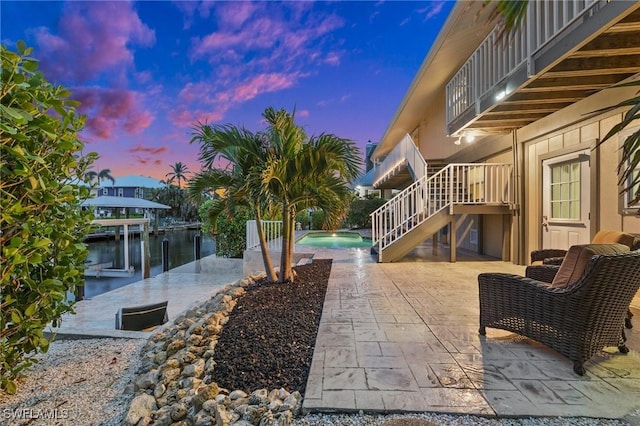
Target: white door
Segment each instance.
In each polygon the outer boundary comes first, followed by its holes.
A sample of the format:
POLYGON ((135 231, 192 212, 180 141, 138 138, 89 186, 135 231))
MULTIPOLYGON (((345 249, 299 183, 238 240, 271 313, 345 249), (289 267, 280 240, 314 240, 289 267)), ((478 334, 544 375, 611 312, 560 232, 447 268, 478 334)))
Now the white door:
POLYGON ((589 150, 586 150, 561 156, 543 161, 543 197, 542 222, 543 248, 567 249, 573 245, 590 243, 589 227, 590 217, 589 207, 590 183, 589 150))

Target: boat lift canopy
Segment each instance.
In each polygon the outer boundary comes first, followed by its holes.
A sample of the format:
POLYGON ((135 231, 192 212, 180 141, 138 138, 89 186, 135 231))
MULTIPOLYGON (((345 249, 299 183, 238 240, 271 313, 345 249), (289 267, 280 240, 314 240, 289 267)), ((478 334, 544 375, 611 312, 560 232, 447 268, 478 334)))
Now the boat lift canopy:
MULTIPOLYGON (((149 219, 143 218, 136 219, 96 219, 90 223, 102 226, 123 226, 124 230, 124 268, 120 269, 107 267, 103 268, 99 265, 96 267, 87 267, 84 272, 85 276, 91 276, 98 277, 102 276, 109 277, 120 277, 133 275, 134 269, 130 264, 129 253, 129 226, 134 225, 140 226, 141 241, 142 277, 149 278, 150 274, 149 226, 149 219)), ((124 198, 122 197, 110 197, 113 198, 124 198)))

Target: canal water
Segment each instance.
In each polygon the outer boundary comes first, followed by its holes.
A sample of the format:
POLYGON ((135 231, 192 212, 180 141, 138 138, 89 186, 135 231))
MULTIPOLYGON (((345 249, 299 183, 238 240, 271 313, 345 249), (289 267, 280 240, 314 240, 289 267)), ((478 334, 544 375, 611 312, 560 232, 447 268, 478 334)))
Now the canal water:
MULTIPOLYGON (((150 234, 149 238, 151 265, 150 276, 152 277, 162 273, 162 240, 167 239, 169 243, 169 270, 195 260, 194 236, 200 232, 196 230, 175 230, 167 232, 156 237, 150 234)), ((142 280, 141 263, 141 242, 139 236, 129 236, 129 263, 136 269, 131 277, 85 277, 84 297, 89 298, 138 281, 142 280)), ((91 264, 112 262, 114 268, 124 268, 124 236, 120 241, 110 240, 88 242, 89 254, 87 260, 91 264)), ((215 253, 215 241, 202 234, 201 241, 201 258, 215 253)))

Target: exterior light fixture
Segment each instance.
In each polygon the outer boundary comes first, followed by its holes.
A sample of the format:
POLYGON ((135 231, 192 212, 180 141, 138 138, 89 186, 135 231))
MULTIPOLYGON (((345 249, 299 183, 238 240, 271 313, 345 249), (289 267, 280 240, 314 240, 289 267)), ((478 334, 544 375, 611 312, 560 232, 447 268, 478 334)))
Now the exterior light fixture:
POLYGON ((475 135, 471 134, 467 134, 465 137, 465 142, 470 143, 472 143, 475 139, 475 135))
POLYGON ((455 145, 459 145, 461 144, 461 140, 462 136, 461 136, 457 138, 454 142, 455 145))

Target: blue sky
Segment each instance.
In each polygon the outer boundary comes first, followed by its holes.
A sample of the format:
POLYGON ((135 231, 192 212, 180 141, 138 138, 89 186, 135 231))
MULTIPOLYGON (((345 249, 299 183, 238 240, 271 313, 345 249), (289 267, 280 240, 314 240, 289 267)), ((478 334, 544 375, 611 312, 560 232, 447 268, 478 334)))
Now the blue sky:
POLYGON ((6 1, 1 2, 2 43, 14 51, 16 40, 25 40, 49 80, 70 88, 73 97, 81 101, 80 111, 87 116, 87 124, 80 137, 87 142, 86 150, 100 153, 97 169, 109 168, 115 177, 134 173, 163 179, 173 163, 183 162, 193 171, 199 171, 198 146, 189 142, 194 124, 199 120, 214 124, 230 123, 256 131, 264 128, 260 115, 267 106, 296 110, 296 120, 309 134, 330 133, 353 140, 363 149, 367 141, 380 139, 453 5, 451 1, 252 2, 246 1, 216 2, 184 1, 107 2, 103 1, 81 2, 6 1))

